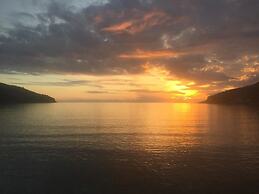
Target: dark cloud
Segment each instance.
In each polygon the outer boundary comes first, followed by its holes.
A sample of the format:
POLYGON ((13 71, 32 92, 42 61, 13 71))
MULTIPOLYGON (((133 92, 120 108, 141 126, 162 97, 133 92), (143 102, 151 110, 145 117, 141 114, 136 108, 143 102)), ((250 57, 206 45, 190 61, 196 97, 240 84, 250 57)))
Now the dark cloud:
POLYGON ((90 90, 92 91, 86 91, 86 93, 93 94, 110 94, 114 92, 104 91, 94 91, 90 90))
MULTIPOLYGON (((133 74, 145 72, 143 65, 147 62, 160 65, 168 70, 173 76, 193 80, 200 83, 209 82, 223 82, 227 83, 246 82, 258 79, 259 70, 245 80, 240 79, 245 62, 241 60, 244 56, 251 57, 258 55, 259 49, 258 43, 259 39, 259 0, 219 0, 215 1, 201 0, 115 0, 111 0, 107 3, 82 6, 78 9, 70 3, 62 1, 49 1, 44 9, 32 12, 20 11, 12 14, 18 17, 10 29, 0 35, 0 71, 4 73, 9 72, 42 73, 73 73, 102 75, 111 74, 133 74), (155 52, 157 57, 121 58, 123 54, 136 52, 136 50, 155 52), (185 53, 177 57, 163 57, 166 55, 157 56, 157 52, 168 52, 185 53), (214 69, 219 66, 223 69, 214 69), (30 25, 27 21, 33 21, 30 25)), ((35 3, 42 4, 39 0, 35 3)))
POLYGON ((71 86, 69 87, 77 86, 81 86, 83 85, 98 88, 102 88, 102 86, 97 83, 90 80, 72 80, 64 79, 60 81, 43 82, 45 81, 37 82, 38 81, 23 82, 14 82, 11 84, 24 85, 29 85, 46 86, 59 86, 64 87, 71 86))

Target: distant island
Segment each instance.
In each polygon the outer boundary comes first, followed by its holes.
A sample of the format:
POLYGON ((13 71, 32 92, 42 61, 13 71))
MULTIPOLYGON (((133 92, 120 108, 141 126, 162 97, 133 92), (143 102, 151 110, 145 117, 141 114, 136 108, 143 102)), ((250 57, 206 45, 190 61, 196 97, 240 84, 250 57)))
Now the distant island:
POLYGON ((238 88, 226 91, 223 92, 215 95, 209 96, 205 102, 204 100, 204 103, 213 104, 240 104, 255 105, 259 105, 259 81, 258 83, 240 88, 238 88))
POLYGON ((55 103, 56 101, 55 99, 49 96, 41 94, 36 93, 32 91, 28 90, 24 88, 11 85, 3 84, 5 83, 0 83, 0 104, 9 104, 28 103, 55 103))

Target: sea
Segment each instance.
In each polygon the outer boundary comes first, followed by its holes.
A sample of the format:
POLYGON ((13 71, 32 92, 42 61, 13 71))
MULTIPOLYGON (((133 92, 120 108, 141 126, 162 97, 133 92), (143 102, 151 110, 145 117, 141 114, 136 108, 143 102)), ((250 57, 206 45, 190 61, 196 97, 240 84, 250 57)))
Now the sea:
POLYGON ((197 104, 151 103, 56 103, 54 104, 36 104, 0 105, 0 194, 183 194, 259 194, 259 107, 197 104))

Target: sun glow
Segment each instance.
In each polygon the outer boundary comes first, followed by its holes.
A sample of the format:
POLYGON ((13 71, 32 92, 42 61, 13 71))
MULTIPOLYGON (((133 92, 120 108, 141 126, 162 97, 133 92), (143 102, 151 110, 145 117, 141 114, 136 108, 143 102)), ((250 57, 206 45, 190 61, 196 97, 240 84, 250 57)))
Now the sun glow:
MULTIPOLYGON (((97 76, 93 75, 64 75, 60 76, 56 75, 42 75, 40 78, 33 75, 22 76, 16 76, 15 83, 12 75, 8 75, 9 83, 18 85, 43 94, 48 94, 54 97, 59 101, 146 101, 189 102, 193 101, 196 102, 201 100, 199 91, 195 89, 196 83, 188 80, 181 80, 175 77, 165 68, 160 64, 153 64, 147 63, 142 65, 144 72, 140 74, 124 75, 97 76)), ((2 76, 3 79, 7 80, 6 76, 2 76)))
POLYGON ((198 91, 194 89, 192 89, 189 87, 195 84, 194 82, 177 80, 176 78, 172 77, 168 71, 164 68, 160 66, 156 65, 156 66, 148 64, 145 64, 144 67, 145 68, 147 73, 152 76, 155 80, 159 80, 159 85, 163 91, 169 93, 171 99, 178 99, 189 100, 198 93, 198 91))

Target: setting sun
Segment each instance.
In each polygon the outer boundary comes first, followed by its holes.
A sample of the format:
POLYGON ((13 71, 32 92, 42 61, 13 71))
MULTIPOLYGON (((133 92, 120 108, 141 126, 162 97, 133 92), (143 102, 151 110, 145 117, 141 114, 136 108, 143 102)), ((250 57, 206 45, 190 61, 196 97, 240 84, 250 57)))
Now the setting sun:
POLYGON ((259 0, 0 0, 0 194, 259 194, 259 4, 259 0))

